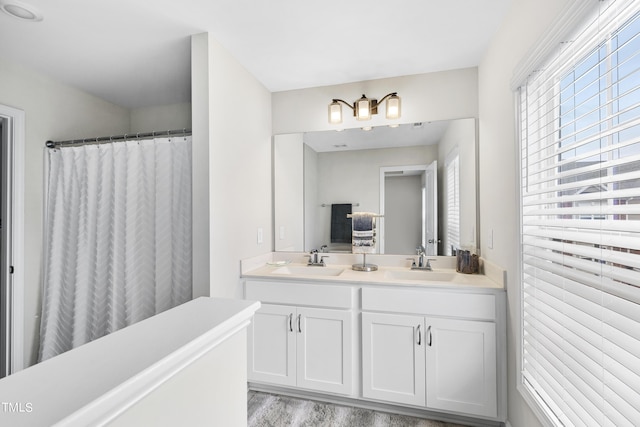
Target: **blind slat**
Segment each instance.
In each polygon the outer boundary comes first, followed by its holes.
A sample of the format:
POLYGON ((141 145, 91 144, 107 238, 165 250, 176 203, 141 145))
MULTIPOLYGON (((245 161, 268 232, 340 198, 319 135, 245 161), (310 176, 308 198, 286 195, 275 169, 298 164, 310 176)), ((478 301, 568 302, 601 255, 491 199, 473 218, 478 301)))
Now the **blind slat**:
POLYGON ((590 220, 580 220, 557 218, 550 219, 544 218, 540 219, 536 218, 528 218, 523 222, 523 226, 533 226, 545 228, 550 228, 554 227, 561 228, 577 228, 587 230, 597 230, 634 233, 640 233, 640 220, 635 221, 631 220, 625 221, 617 220, 613 221, 601 220, 596 221, 590 220))

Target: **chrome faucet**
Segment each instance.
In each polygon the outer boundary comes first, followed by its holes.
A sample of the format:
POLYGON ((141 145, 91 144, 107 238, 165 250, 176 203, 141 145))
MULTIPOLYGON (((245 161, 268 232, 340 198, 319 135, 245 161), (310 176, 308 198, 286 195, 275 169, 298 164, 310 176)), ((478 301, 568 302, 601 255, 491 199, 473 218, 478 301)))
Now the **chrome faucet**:
POLYGON ((416 248, 417 254, 419 256, 418 267, 420 268, 424 267, 424 256, 426 255, 424 246, 421 245, 416 248))
POLYGON ((421 245, 416 248, 417 254, 419 256, 417 265, 414 258, 407 258, 413 261, 411 267, 412 270, 425 270, 432 271, 432 267, 430 263, 432 261, 438 261, 435 259, 425 259, 426 253, 424 246, 421 245))
POLYGON ((309 257, 309 262, 308 260, 307 266, 318 266, 322 267, 326 266, 324 259, 328 257, 329 256, 322 256, 320 257, 317 249, 313 249, 309 254, 304 256, 309 257))

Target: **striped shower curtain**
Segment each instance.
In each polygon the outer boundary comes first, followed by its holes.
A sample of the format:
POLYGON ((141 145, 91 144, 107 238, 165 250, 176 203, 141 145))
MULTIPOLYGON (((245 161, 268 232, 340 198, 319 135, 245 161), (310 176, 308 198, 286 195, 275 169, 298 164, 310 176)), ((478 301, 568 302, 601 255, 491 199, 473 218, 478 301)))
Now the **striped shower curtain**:
POLYGON ((46 193, 44 272, 39 360, 42 361, 192 299, 191 158, 191 136, 175 137, 48 149, 48 179, 46 193))

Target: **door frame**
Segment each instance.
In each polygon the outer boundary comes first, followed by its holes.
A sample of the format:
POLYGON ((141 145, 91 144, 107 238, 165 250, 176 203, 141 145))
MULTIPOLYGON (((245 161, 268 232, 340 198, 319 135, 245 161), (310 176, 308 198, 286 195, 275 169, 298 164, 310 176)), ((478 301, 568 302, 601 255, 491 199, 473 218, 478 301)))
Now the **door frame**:
POLYGON ((437 159, 430 164, 380 167, 380 217, 377 226, 379 230, 379 254, 385 254, 385 178, 389 173, 394 174, 416 174, 421 175, 422 185, 422 229, 421 236, 422 246, 425 248, 427 255, 437 255, 438 230, 437 179, 437 159), (433 206, 432 212, 428 216, 426 209, 429 204, 433 206), (428 240, 435 242, 435 245, 428 240), (433 234, 429 236, 426 234, 433 234))
POLYGON ((24 204, 25 182, 25 111, 0 104, 0 120, 3 124, 2 155, 0 170, 2 174, 2 197, 5 202, 2 206, 3 232, 0 241, 0 254, 3 267, 1 274, 4 285, 0 287, 2 306, 2 326, 6 325, 0 332, 2 353, 0 357, 0 376, 11 374, 24 369, 24 204))

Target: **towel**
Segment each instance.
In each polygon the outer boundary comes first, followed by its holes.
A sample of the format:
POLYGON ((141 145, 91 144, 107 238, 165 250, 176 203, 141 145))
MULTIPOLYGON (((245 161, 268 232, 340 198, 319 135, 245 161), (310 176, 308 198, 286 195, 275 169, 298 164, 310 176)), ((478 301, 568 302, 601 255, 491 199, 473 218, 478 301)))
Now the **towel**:
POLYGON ((369 254, 376 253, 375 240, 376 233, 375 229, 376 225, 375 222, 376 214, 367 212, 354 212, 352 215, 352 253, 369 254))
POLYGON ((350 243, 352 240, 352 220, 346 216, 352 212, 352 204, 331 204, 331 243, 350 243))

